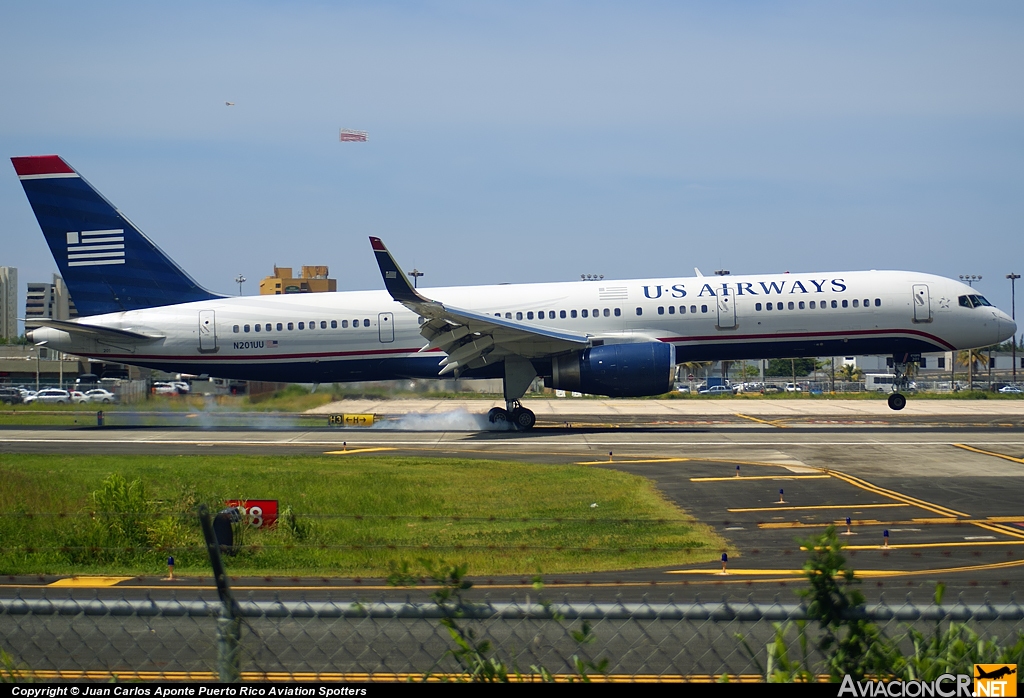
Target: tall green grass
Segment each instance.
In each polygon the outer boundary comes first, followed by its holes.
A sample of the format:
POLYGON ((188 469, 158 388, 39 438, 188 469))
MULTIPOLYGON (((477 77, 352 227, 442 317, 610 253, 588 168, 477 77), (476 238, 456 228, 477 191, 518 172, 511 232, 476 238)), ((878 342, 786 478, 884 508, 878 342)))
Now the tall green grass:
POLYGON ((342 456, 62 456, 4 455, 0 467, 0 574, 52 573, 152 574, 162 572, 167 555, 174 555, 179 573, 209 573, 194 510, 203 501, 217 512, 227 499, 277 499, 283 516, 276 530, 262 531, 236 526, 241 551, 227 560, 233 574, 385 576, 391 563, 422 558, 467 562, 473 575, 581 572, 692 563, 715 559, 727 543, 663 498, 648 479, 623 473, 582 467, 469 460, 342 456))

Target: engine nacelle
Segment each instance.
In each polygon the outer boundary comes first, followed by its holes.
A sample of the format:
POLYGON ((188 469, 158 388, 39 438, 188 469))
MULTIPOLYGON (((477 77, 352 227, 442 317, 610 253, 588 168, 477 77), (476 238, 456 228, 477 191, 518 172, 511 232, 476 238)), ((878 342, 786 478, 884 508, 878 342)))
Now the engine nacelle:
POLYGON ((552 363, 552 376, 545 380, 546 387, 614 397, 638 397, 663 394, 671 390, 673 382, 675 363, 674 345, 661 342, 601 345, 553 358, 552 363))

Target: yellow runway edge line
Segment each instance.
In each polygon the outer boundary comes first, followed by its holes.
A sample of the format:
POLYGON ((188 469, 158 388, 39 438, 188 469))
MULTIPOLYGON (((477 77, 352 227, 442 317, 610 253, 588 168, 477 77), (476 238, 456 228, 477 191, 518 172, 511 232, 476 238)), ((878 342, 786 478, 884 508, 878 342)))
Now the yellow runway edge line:
POLYGON ((351 449, 336 451, 331 451, 323 452, 327 455, 345 455, 367 453, 374 452, 393 451, 398 449, 391 447, 366 447, 368 448, 351 449))
POLYGON ((763 424, 771 426, 778 428, 787 428, 784 424, 779 424, 775 421, 770 421, 747 415, 740 413, 735 413, 735 416, 752 421, 763 424))
POLYGON ((776 511, 812 510, 829 509, 848 509, 852 510, 856 509, 873 508, 899 508, 903 507, 914 506, 906 503, 884 503, 880 504, 860 504, 854 505, 848 504, 826 505, 788 506, 745 508, 730 508, 726 511, 733 513, 753 512, 776 511))
POLYGON ((698 477, 690 478, 690 482, 722 482, 735 481, 758 480, 786 480, 809 479, 830 479, 832 475, 774 475, 772 476, 754 476, 710 477, 698 477))

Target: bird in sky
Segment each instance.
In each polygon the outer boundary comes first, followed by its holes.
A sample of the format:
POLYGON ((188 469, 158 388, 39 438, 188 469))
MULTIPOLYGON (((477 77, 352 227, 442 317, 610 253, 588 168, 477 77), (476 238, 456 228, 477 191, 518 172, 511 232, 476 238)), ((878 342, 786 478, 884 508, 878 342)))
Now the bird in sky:
POLYGON ((225 105, 228 106, 234 106, 235 104, 234 102, 226 101, 225 100, 225 105))

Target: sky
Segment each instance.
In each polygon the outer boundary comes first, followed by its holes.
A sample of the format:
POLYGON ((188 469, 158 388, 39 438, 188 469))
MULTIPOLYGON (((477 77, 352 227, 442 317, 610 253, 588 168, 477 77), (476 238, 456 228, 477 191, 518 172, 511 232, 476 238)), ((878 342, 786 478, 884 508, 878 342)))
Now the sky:
MULTIPOLYGON (((244 293, 253 295, 274 266, 328 265, 340 291, 383 288, 366 236, 381 236, 403 266, 423 270, 422 286, 572 280, 587 272, 614 278, 674 277, 726 268, 735 274, 897 268, 945 275, 980 274, 979 292, 1010 311, 1009 272, 1024 273, 1024 89, 1024 4, 1017 2, 317 2, 59 2, 3 3, 0 18, 0 140, 5 156, 59 153, 200 283, 216 292, 237 293, 236 275, 245 275, 244 293), (340 126, 369 132, 368 143, 338 143, 340 126)), ((0 266, 18 267, 23 307, 25 283, 46 280, 57 270, 12 167, 0 179, 0 266)))

